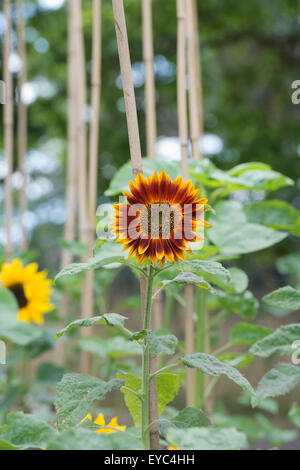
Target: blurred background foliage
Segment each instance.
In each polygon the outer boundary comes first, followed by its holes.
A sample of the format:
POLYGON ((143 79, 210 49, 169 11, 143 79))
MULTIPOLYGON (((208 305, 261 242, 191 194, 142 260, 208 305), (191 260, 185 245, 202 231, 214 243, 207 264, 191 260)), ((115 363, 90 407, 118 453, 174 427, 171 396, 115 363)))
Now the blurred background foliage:
MULTIPOLYGON (((300 149, 298 137, 299 119, 299 107, 291 102, 291 83, 298 78, 300 55, 299 28, 299 3, 294 0, 254 0, 250 3, 230 0, 211 0, 198 3, 203 85, 204 131, 221 139, 207 151, 218 167, 227 169, 236 164, 248 161, 262 161, 296 180, 295 186, 280 190, 278 196, 287 200, 299 208, 300 149)), ((40 264, 55 272, 59 259, 59 246, 64 218, 64 182, 66 151, 67 101, 67 7, 64 1, 49 2, 45 0, 25 1, 28 66, 29 140, 28 159, 29 177, 28 186, 29 208, 27 222, 31 229, 31 247, 38 252, 40 264)), ((111 4, 110 0, 103 0, 103 52, 99 160, 99 196, 103 194, 116 170, 129 159, 127 130, 111 4)), ((177 136, 176 81, 176 1, 153 1, 153 16, 158 134, 158 153, 169 158, 178 156, 177 142, 173 138, 177 136)), ((125 4, 143 153, 145 154, 144 76, 142 58, 141 0, 126 0, 125 4)), ((266 276, 261 267, 270 269, 278 253, 293 251, 297 248, 295 239, 290 240, 249 261, 257 277, 266 276)), ((87 83, 90 83, 91 51, 92 1, 83 0, 83 12, 87 70, 87 83)), ((3 37, 3 15, 0 24, 1 42, 3 37)), ((3 149, 3 134, 1 129, 0 144, 3 149)), ((18 56, 13 62, 18 71, 18 56)), ((19 181, 15 174, 15 188, 19 181)), ((13 40, 16 49, 16 36, 13 40)))

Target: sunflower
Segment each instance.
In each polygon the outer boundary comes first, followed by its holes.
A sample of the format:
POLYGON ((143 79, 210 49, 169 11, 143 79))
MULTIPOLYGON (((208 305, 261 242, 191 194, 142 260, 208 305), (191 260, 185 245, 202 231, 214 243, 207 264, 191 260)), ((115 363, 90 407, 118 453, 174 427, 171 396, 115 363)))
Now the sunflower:
MULTIPOLYGON (((97 429, 96 432, 101 433, 108 433, 106 434, 113 433, 119 431, 124 431, 126 430, 126 426, 120 426, 117 421, 117 417, 112 418, 110 422, 106 425, 105 422, 104 416, 101 412, 94 421, 94 423, 100 426, 102 426, 102 428, 97 429)), ((93 421, 91 414, 88 414, 82 421, 86 419, 93 421)))
POLYGON ((117 242, 125 245, 123 251, 129 250, 129 257, 136 256, 136 261, 140 263, 150 258, 153 265, 159 260, 164 264, 166 260, 171 262, 185 259, 185 251, 191 253, 189 242, 201 241, 205 240, 195 231, 210 224, 199 217, 204 214, 204 209, 207 199, 199 199, 200 190, 195 188, 194 184, 190 181, 184 183, 181 177, 172 181, 164 170, 159 176, 156 171, 152 176, 145 179, 142 174, 138 174, 135 180, 129 182, 130 192, 126 191, 122 192, 128 202, 114 205, 113 226, 112 233, 118 237, 117 242))
POLYGON ((24 267, 21 260, 16 258, 10 263, 4 263, 1 268, 0 275, 0 282, 2 283, 2 287, 9 289, 14 295, 18 303, 19 308, 18 317, 18 321, 30 322, 34 322, 38 324, 42 324, 44 320, 43 315, 47 312, 53 310, 54 306, 48 301, 51 293, 51 287, 52 281, 46 278, 48 273, 45 271, 38 272, 38 267, 37 263, 31 263, 24 267))

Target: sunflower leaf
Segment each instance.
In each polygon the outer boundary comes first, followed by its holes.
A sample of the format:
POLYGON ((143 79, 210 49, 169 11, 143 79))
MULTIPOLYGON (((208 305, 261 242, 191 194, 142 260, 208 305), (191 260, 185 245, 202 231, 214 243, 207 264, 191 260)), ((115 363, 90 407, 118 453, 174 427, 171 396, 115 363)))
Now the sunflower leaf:
POLYGON ((274 354, 285 355, 289 355, 293 353, 293 343, 300 339, 300 324, 290 324, 281 327, 276 330, 267 336, 256 342, 250 349, 250 353, 260 357, 267 358, 274 354))
POLYGON ((259 325, 254 325, 249 323, 241 322, 235 324, 231 330, 230 339, 232 344, 236 344, 250 346, 258 341, 271 334, 273 331, 269 329, 259 325))
POLYGON ((232 427, 221 428, 211 427, 193 427, 182 430, 174 427, 170 427, 167 433, 167 439, 172 445, 176 446, 181 450, 238 450, 246 447, 247 443, 247 438, 245 434, 232 427))
POLYGON ((92 377, 81 374, 70 373, 65 375, 64 376, 57 386, 57 391, 55 401, 58 417, 58 425, 60 429, 64 429, 71 428, 80 423, 90 411, 92 405, 95 400, 103 400, 110 391, 120 389, 124 384, 124 380, 118 379, 113 379, 108 382, 105 382, 95 377, 92 377))
POLYGON ((257 406, 260 402, 266 398, 271 397, 275 397, 286 394, 295 388, 300 382, 300 368, 292 364, 284 363, 278 363, 274 368, 267 372, 263 378, 259 382, 255 395, 252 396, 251 402, 253 407, 257 406))
POLYGON ((265 226, 252 223, 237 224, 225 223, 214 223, 207 233, 212 243, 219 247, 221 254, 230 255, 237 255, 255 252, 269 247, 281 241, 286 238, 288 234, 284 232, 280 232, 265 226))
MULTIPOLYGON (((170 280, 163 280, 161 289, 159 291, 165 287, 169 285, 171 285, 175 283, 182 284, 192 284, 205 289, 211 292, 211 293, 215 293, 215 291, 213 287, 206 281, 201 277, 192 272, 183 272, 179 274, 174 278, 170 280)), ((158 290, 155 294, 157 295, 158 290)))
POLYGON ((295 289, 290 286, 285 286, 274 291, 270 293, 263 297, 263 301, 268 304, 276 307, 285 308, 291 310, 298 310, 300 307, 300 290, 295 289))
POLYGON ((18 305, 15 297, 10 290, 4 288, 0 288, 0 309, 1 313, 0 318, 0 332, 4 328, 6 328, 10 326, 15 325, 17 319, 18 313, 18 305))
POLYGON ((252 394, 255 392, 252 387, 248 381, 238 370, 226 363, 220 361, 213 356, 203 353, 195 353, 188 355, 184 356, 181 360, 186 366, 197 369, 204 373, 215 376, 225 375, 234 382, 238 385, 244 390, 246 390, 252 394))
POLYGON ((73 328, 82 327, 89 327, 95 325, 101 325, 106 324, 112 326, 119 327, 123 327, 124 323, 127 318, 123 316, 116 313, 108 313, 103 315, 94 317, 76 320, 72 322, 64 328, 56 333, 55 339, 57 339, 73 328))

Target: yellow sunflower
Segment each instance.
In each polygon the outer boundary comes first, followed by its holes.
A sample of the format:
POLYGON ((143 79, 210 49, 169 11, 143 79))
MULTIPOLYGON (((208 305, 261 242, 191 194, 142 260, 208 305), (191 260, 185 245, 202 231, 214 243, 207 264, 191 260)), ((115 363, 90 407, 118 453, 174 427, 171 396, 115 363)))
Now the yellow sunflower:
POLYGON ((194 184, 190 181, 184 183, 181 177, 172 181, 164 170, 159 176, 156 171, 152 176, 145 179, 142 174, 138 174, 135 181, 130 181, 129 186, 131 192, 126 191, 122 192, 128 202, 114 205, 114 219, 112 233, 118 237, 117 242, 125 245, 123 251, 129 250, 129 257, 136 256, 136 260, 140 263, 149 258, 154 265, 159 259, 163 265, 166 260, 171 262, 185 259, 185 251, 191 253, 189 242, 203 241, 203 237, 196 233, 199 228, 209 226, 209 223, 202 219, 207 199, 199 199, 200 190, 195 188, 194 184))
MULTIPOLYGON (((113 433, 119 431, 124 431, 126 430, 126 426, 120 426, 117 421, 117 417, 112 418, 110 422, 106 425, 105 422, 104 416, 101 412, 94 421, 94 423, 98 425, 103 427, 104 428, 97 429, 96 432, 101 433, 108 433, 106 434, 113 433)), ((86 419, 93 421, 91 414, 88 414, 82 421, 86 419)))
POLYGON ((1 266, 0 277, 0 282, 2 286, 10 290, 15 296, 19 306, 18 321, 30 322, 34 322, 38 324, 42 324, 44 320, 43 315, 52 310, 54 307, 49 300, 51 292, 51 287, 52 281, 46 278, 48 273, 45 271, 38 272, 38 263, 31 263, 24 267, 21 260, 16 258, 10 263, 5 263, 1 266))

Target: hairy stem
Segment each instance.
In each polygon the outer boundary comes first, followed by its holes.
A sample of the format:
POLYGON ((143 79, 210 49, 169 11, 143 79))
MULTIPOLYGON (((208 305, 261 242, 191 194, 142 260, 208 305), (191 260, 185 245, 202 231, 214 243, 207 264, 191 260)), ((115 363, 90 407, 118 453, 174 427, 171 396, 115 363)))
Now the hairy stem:
MULTIPOLYGON (((149 348, 148 341, 146 336, 143 350, 142 365, 142 399, 141 422, 141 434, 142 440, 145 450, 149 450, 149 395, 150 373, 149 367, 150 359, 149 348)), ((144 321, 144 329, 149 330, 150 328, 151 315, 152 303, 153 279, 153 267, 151 264, 148 271, 148 273, 145 302, 144 321)))
MULTIPOLYGON (((197 324, 196 328, 195 351, 198 352, 205 352, 205 330, 206 308, 206 293, 201 289, 197 289, 196 298, 197 324)), ((195 407, 200 408, 204 406, 204 374, 200 371, 196 370, 195 389, 195 398, 194 396, 195 403, 195 407)))

